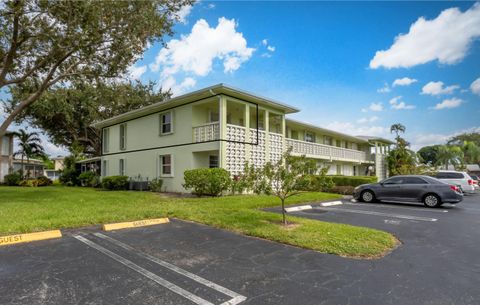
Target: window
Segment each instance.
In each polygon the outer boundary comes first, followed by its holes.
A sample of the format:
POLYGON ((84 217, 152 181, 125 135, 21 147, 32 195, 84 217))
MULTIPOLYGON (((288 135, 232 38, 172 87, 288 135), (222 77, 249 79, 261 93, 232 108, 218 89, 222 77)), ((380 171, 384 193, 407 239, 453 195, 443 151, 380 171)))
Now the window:
POLYGON ((172 176, 172 159, 171 155, 164 155, 160 156, 161 171, 161 175, 164 176, 172 176))
POLYGON ((119 140, 120 146, 120 150, 125 150, 126 148, 126 124, 121 124, 120 127, 120 142, 119 140))
POLYGON ((219 166, 219 159, 218 155, 210 155, 209 158, 209 168, 218 168, 219 166))
POLYGON ((298 131, 293 131, 292 129, 291 134, 291 138, 297 140, 298 140, 298 131))
POLYGON ((324 144, 326 145, 330 145, 331 147, 332 143, 332 138, 328 136, 324 136, 324 144))
POLYGON ((338 175, 342 175, 342 166, 340 165, 336 165, 336 174, 338 175))
POLYGON ((439 172, 438 174, 437 172, 436 178, 441 179, 464 179, 464 177, 462 173, 450 172, 439 172))
POLYGON ((209 122, 218 122, 219 120, 219 114, 218 112, 210 111, 209 114, 209 122))
POLYGON ((103 129, 103 136, 102 140, 103 148, 103 152, 106 153, 109 151, 109 129, 107 128, 105 129, 103 129))
POLYGON ((163 135, 173 133, 173 128, 172 121, 173 123, 172 116, 172 112, 165 112, 167 113, 160 114, 160 134, 163 135))
POLYGON ((424 179, 417 177, 405 177, 403 183, 404 184, 428 184, 424 179))
POLYGON ((125 174, 125 163, 124 159, 120 159, 119 162, 119 175, 124 176, 125 174))
POLYGON ((315 141, 315 134, 310 132, 305 132, 305 140, 306 142, 310 142, 314 143, 315 141))
POLYGON ((108 162, 107 160, 103 160, 102 166, 101 170, 102 174, 103 177, 107 176, 108 172, 108 162))
POLYGON ((395 178, 391 178, 384 181, 383 184, 390 185, 398 184, 402 184, 404 179, 405 178, 399 177, 393 177, 395 178))

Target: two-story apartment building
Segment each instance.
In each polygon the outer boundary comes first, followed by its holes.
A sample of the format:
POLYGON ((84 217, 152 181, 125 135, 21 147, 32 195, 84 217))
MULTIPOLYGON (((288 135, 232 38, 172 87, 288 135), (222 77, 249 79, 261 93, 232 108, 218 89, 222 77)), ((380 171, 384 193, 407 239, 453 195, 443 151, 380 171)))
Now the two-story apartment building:
POLYGON ((2 142, 0 154, 0 182, 4 182, 4 176, 8 174, 9 174, 13 167, 13 134, 11 133, 7 133, 1 140, 2 142))
POLYGON ((183 191, 183 172, 187 169, 206 167, 221 167, 227 169, 234 175, 242 173, 245 161, 256 166, 261 166, 270 161, 274 162, 280 159, 284 151, 289 147, 293 148, 292 153, 316 159, 319 164, 329 166, 329 174, 361 175, 374 171, 381 179, 387 175, 384 162, 384 155, 392 142, 384 139, 352 136, 286 118, 286 115, 300 111, 291 106, 221 84, 183 95, 96 123, 94 126, 102 129, 103 141, 103 153, 101 157, 101 176, 123 175, 153 179, 162 178, 167 191, 183 191))

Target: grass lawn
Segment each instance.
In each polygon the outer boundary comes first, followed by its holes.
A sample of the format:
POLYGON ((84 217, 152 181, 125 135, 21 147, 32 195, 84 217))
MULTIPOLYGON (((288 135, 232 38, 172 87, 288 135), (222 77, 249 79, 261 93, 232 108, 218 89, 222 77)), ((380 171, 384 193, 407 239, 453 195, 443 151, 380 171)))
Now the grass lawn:
MULTIPOLYGON (((236 232, 323 252, 352 257, 378 257, 395 247, 398 242, 391 234, 373 229, 311 220, 289 216, 288 220, 297 224, 289 229, 279 225, 282 215, 258 210, 262 208, 280 206, 279 198, 267 196, 232 196, 213 198, 166 198, 153 193, 120 191, 112 192, 87 188, 52 186, 39 188, 0 187, 0 235, 38 231, 57 228, 70 228, 105 223, 167 216, 193 221, 236 232)), ((286 204, 295 204, 337 198, 339 195, 322 193, 305 193, 288 199, 286 204)))

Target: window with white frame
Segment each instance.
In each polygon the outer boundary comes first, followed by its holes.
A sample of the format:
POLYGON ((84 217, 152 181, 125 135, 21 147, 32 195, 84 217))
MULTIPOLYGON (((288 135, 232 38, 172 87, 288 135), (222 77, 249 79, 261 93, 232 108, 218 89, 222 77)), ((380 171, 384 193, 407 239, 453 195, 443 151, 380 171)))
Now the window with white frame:
POLYGON ((218 168, 219 166, 219 156, 217 155, 210 155, 209 158, 209 168, 218 168))
POLYGON ((173 133, 173 116, 171 111, 169 112, 167 112, 160 114, 160 134, 163 135, 169 134, 173 133))
POLYGON ((104 129, 103 130, 102 138, 103 152, 106 153, 109 151, 109 130, 110 129, 106 128, 104 129))
POLYGON ((120 148, 121 150, 125 150, 126 148, 126 129, 127 127, 125 123, 124 124, 120 124, 120 133, 119 131, 120 140, 119 138, 120 148))
POLYGON ((168 155, 161 155, 160 158, 160 168, 161 176, 173 176, 173 166, 172 157, 169 153, 168 155))
POLYGON ((119 159, 119 175, 124 176, 125 174, 125 160, 123 159, 119 159))
POLYGON ((315 141, 315 134, 311 132, 307 132, 309 131, 305 132, 305 140, 306 142, 310 142, 314 143, 315 141))

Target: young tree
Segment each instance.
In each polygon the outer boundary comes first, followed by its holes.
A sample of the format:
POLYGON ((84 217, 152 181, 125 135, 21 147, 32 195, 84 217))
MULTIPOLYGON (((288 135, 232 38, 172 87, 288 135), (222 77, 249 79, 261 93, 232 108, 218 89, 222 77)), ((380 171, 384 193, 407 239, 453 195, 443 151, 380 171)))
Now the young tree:
POLYGON ((112 1, 50 1, 28 0, 13 0, 3 2, 0 8, 0 90, 15 86, 24 92, 25 96, 8 115, 0 127, 0 139, 4 136, 7 128, 20 113, 40 98, 43 93, 53 85, 85 79, 92 80, 114 78, 125 73, 127 69, 143 52, 148 43, 152 43, 166 34, 171 34, 171 28, 178 17, 177 13, 185 5, 191 4, 191 0, 112 1))
MULTIPOLYGON (((79 83, 67 88, 51 88, 42 95, 39 100, 23 111, 16 121, 20 123, 26 120, 33 126, 44 130, 54 144, 70 148, 76 143, 84 148, 83 154, 92 155, 101 155, 101 131, 91 126, 92 123, 155 103, 163 101, 171 95, 154 89, 155 83, 151 82, 145 85, 139 82, 128 82, 126 83, 99 83, 95 84, 79 83)), ((6 111, 10 112, 24 97, 21 90, 12 90, 10 103, 5 105, 6 111)))
POLYGON ((278 162, 272 163, 268 163, 261 169, 254 171, 255 175, 253 178, 257 187, 256 192, 262 192, 267 194, 271 194, 279 198, 281 202, 283 223, 285 225, 287 224, 285 206, 285 200, 292 196, 300 193, 301 191, 309 188, 308 184, 312 180, 303 179, 305 175, 315 173, 317 170, 316 161, 302 157, 291 156, 291 147, 278 162))
POLYGON ((13 154, 18 155, 22 156, 21 157, 22 176, 25 177, 24 158, 27 158, 27 165, 32 157, 40 157, 44 155, 44 150, 41 144, 41 140, 37 132, 32 132, 30 133, 21 128, 18 132, 14 132, 14 136, 18 138, 19 142, 18 144, 19 150, 13 154))

